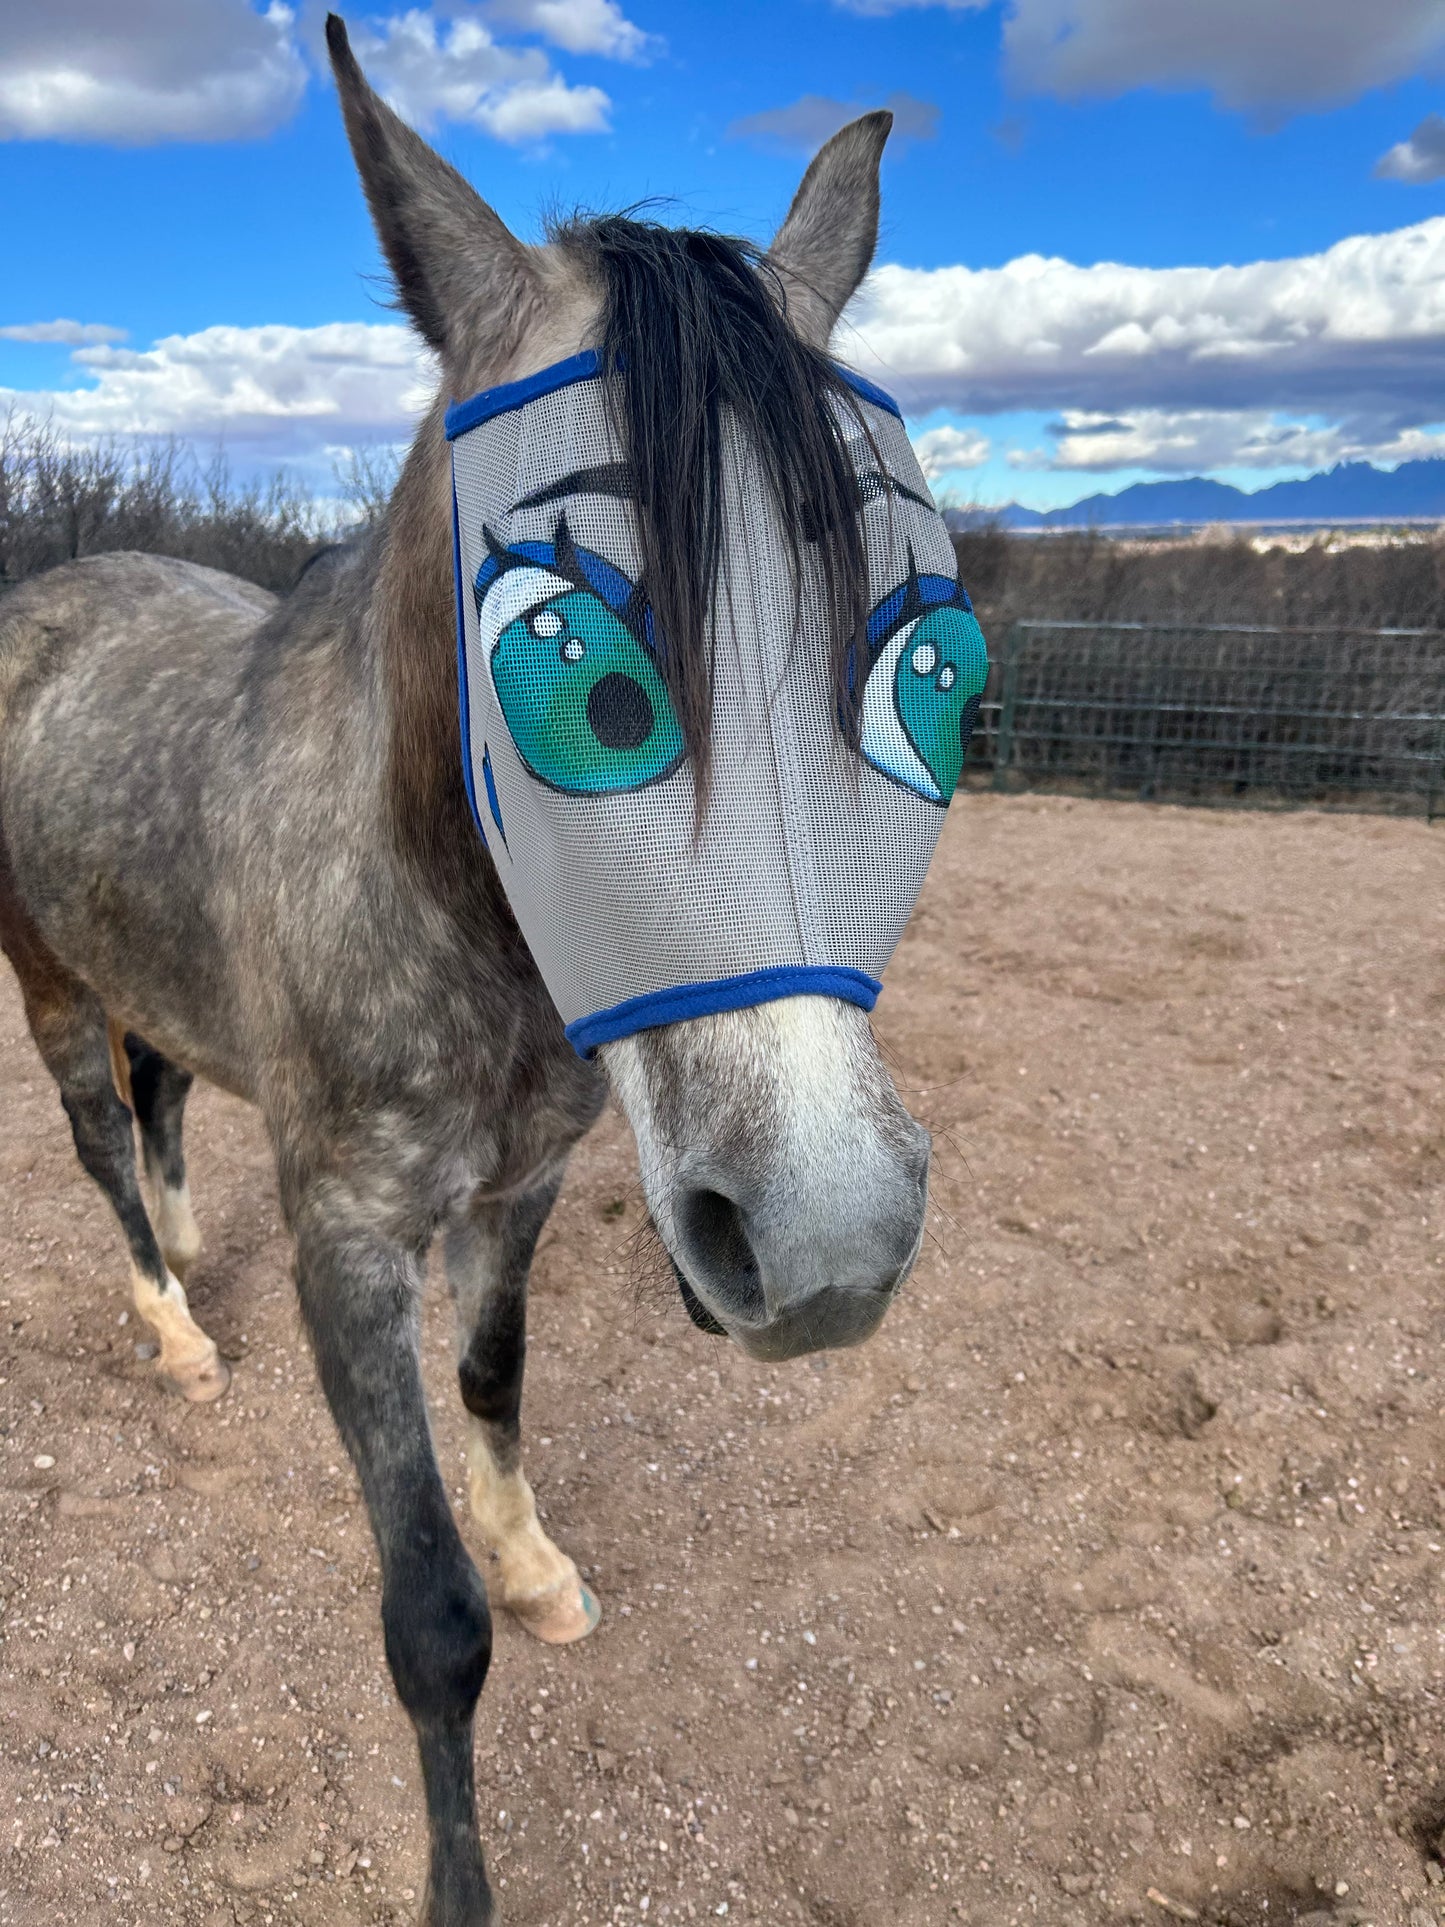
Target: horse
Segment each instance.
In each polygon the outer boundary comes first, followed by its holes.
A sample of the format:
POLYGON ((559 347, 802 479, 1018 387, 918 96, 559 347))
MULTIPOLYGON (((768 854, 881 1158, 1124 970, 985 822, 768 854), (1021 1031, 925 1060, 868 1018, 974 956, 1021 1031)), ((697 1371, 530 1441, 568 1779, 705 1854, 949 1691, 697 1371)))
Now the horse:
POLYGON ((326 1400, 358 1474, 379 1553, 384 1652, 418 1744, 429 1833, 426 1927, 475 1927, 494 1918, 475 1811, 473 1717, 492 1651, 488 1592, 455 1524, 429 1436, 419 1364, 418 1304, 426 1252, 440 1234, 456 1312, 471 1516, 490 1556, 494 1595, 539 1639, 564 1644, 592 1631, 601 1610, 571 1560, 542 1530, 520 1455, 527 1270, 571 1152, 614 1091, 638 1139, 645 1195, 693 1321, 766 1359, 858 1340, 876 1327, 915 1260, 924 1228, 930 1146, 883 1067, 862 1000, 810 990, 652 1024, 576 1050, 478 832, 459 744, 453 487, 445 428, 448 400, 520 382, 599 343, 632 381, 628 450, 657 602, 672 581, 662 632, 688 639, 666 662, 701 812, 707 807, 708 667, 729 627, 714 538, 737 441, 718 440, 715 369, 726 364, 729 405, 800 550, 824 554, 842 628, 857 628, 860 490, 843 491, 828 338, 875 252, 886 112, 865 113, 820 149, 767 253, 719 237, 629 220, 575 220, 528 245, 371 90, 334 15, 326 29, 347 135, 399 300, 442 373, 380 529, 319 559, 285 598, 178 559, 120 552, 71 562, 10 592, 0 612, 0 937, 84 1167, 112 1204, 128 1249, 134 1303, 158 1339, 161 1384, 193 1402, 221 1397, 230 1369, 189 1311, 184 1282, 200 1248, 181 1142, 184 1102, 197 1075, 259 1107, 274 1152, 300 1307, 326 1400), (674 344, 661 378, 646 371, 662 338, 674 344))

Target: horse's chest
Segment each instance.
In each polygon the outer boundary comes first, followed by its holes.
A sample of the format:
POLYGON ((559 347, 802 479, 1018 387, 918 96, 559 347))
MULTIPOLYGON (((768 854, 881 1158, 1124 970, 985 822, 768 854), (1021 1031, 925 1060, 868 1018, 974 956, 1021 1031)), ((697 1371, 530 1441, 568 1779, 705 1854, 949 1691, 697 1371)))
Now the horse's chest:
POLYGON ((460 1186, 476 1197, 501 1198, 522 1195, 536 1188, 593 1124, 605 1104, 605 1080, 599 1071, 574 1059, 559 1062, 554 1075, 538 1079, 534 1070, 478 1103, 475 1091, 461 1101, 452 1113, 462 1130, 448 1162, 460 1186))

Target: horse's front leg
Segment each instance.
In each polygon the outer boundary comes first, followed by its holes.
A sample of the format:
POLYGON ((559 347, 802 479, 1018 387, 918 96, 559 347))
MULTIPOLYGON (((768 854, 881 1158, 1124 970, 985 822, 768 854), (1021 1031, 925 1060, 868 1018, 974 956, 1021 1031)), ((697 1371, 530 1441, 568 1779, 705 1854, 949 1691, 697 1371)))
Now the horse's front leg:
POLYGON ((521 1467, 520 1411, 525 1345, 527 1278, 535 1246, 560 1184, 561 1165, 547 1180, 517 1199, 477 1203, 447 1226, 447 1269, 457 1308, 460 1389, 468 1414, 469 1493, 473 1518, 496 1562, 501 1600, 527 1630, 548 1643, 567 1643, 582 1638, 597 1625, 601 1609, 571 1560, 548 1537, 538 1520, 533 1493, 521 1467))
POLYGON ((485 1588, 459 1536, 434 1457, 419 1367, 417 1321, 421 1255, 375 1235, 375 1216, 333 1179, 316 1183, 288 1204, 296 1238, 298 1287, 324 1391, 361 1481, 381 1559, 385 1650, 396 1689, 416 1728, 431 1840, 424 1927, 482 1927, 494 1917, 477 1831, 473 1770, 473 1712, 490 1663, 491 1628, 485 1588))

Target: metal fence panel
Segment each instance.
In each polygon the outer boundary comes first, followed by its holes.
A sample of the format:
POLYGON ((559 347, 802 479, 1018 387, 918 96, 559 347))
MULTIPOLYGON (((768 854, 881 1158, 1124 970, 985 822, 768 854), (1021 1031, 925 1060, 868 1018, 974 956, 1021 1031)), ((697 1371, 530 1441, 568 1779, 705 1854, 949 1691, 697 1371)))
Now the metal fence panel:
POLYGON ((994 658, 966 769, 1002 789, 1044 785, 1192 801, 1338 805, 1438 814, 1445 809, 1445 635, 1434 631, 1344 630, 1022 621, 1012 627, 994 658))

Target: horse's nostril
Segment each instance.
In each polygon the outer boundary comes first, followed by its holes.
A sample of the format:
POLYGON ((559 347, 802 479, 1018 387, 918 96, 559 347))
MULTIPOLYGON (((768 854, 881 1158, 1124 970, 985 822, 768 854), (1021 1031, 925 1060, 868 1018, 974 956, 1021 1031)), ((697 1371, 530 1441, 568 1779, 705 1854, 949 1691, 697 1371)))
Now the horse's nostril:
POLYGON ((766 1318, 766 1307, 759 1265, 747 1232, 744 1215, 734 1200, 711 1188, 695 1188, 685 1193, 677 1207, 676 1220, 689 1266, 719 1308, 748 1323, 766 1318))

